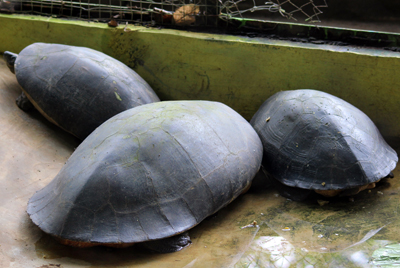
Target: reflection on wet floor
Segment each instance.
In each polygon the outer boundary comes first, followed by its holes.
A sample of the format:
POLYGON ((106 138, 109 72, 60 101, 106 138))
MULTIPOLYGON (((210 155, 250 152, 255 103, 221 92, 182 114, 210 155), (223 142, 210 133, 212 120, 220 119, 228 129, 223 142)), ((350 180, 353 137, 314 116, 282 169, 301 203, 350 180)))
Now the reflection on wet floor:
POLYGON ((281 200, 278 205, 261 208, 256 212, 263 211, 260 217, 260 230, 254 240, 237 265, 241 267, 374 267, 372 255, 376 250, 390 244, 397 244, 400 240, 398 212, 399 197, 398 193, 399 184, 395 178, 382 183, 375 189, 363 192, 354 197, 353 201, 348 199, 333 200, 322 206, 316 200, 305 202, 294 202, 271 193, 269 199, 277 198, 281 200), (270 235, 272 230, 275 235, 270 235))
MULTIPOLYGON (((398 167, 394 172, 395 177, 379 184, 376 188, 362 192, 351 199, 345 198, 319 202, 315 200, 303 202, 295 202, 280 196, 276 190, 264 185, 262 175, 250 191, 213 216, 208 218, 190 231, 193 244, 180 252, 169 254, 154 254, 145 252, 134 246, 129 248, 120 249, 100 247, 81 249, 62 245, 40 231, 30 220, 25 211, 27 202, 32 194, 47 184, 59 171, 68 157, 79 144, 78 140, 49 123, 37 112, 27 114, 18 109, 14 102, 20 91, 14 76, 10 73, 2 60, 0 60, 0 156, 0 180, 2 184, 0 191, 0 267, 172 267, 373 267, 382 261, 379 257, 394 251, 393 246, 400 242, 400 220, 398 216, 399 204, 400 173, 398 167)), ((391 145, 399 152, 400 147, 391 145)))

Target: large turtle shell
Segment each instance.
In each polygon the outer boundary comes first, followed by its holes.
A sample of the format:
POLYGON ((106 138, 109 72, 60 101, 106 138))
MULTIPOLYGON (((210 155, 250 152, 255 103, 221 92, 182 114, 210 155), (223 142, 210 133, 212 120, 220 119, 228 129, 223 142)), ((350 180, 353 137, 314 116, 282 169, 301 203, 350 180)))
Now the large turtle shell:
POLYGON ((38 110, 48 119, 79 138, 83 139, 102 123, 113 116, 130 108, 160 100, 151 88, 137 73, 121 62, 100 52, 87 48, 56 44, 34 43, 21 51, 15 62, 15 71, 17 79, 29 99, 38 110))
POLYGON ((289 186, 307 189, 320 190, 336 190, 354 188, 375 182, 388 175, 395 167, 398 160, 396 152, 387 144, 374 124, 367 115, 349 103, 339 98, 323 92, 314 90, 296 90, 278 92, 265 101, 251 120, 252 125, 261 138, 264 149, 263 166, 271 175, 284 184, 289 186))
POLYGON ((107 245, 147 241, 173 236, 191 228, 229 203, 248 187, 260 166, 262 158, 262 144, 257 134, 248 122, 226 105, 217 102, 197 101, 173 101, 153 103, 137 107, 121 113, 108 120, 87 137, 75 151, 57 176, 44 188, 39 191, 30 199, 27 211, 34 223, 45 232, 65 240, 107 245))

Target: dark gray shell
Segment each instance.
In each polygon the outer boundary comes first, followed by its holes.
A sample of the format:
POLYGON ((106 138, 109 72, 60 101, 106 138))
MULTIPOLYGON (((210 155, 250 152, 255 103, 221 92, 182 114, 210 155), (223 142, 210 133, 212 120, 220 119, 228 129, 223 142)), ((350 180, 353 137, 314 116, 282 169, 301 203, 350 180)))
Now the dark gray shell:
POLYGON ((98 128, 82 142, 59 173, 50 184, 32 196, 29 202, 27 211, 33 221, 45 232, 67 240, 97 243, 131 243, 164 238, 184 232, 231 202, 250 184, 260 166, 262 158, 262 144, 257 134, 248 122, 226 105, 217 102, 195 101, 182 101, 178 102, 158 102, 137 107, 116 115, 98 128))
POLYGON ((26 93, 33 101, 36 108, 62 128, 79 138, 83 139, 102 123, 113 116, 128 109, 144 104, 159 101, 158 97, 147 83, 135 72, 123 63, 100 52, 88 48, 54 44, 34 43, 21 51, 15 63, 15 72, 18 81, 26 93))
POLYGON ((374 124, 362 111, 341 99, 326 93, 314 90, 296 90, 279 92, 267 99, 250 121, 262 140, 264 150, 263 167, 277 179, 288 186, 318 190, 333 190, 353 188, 375 182, 388 175, 395 167, 398 160, 396 152, 387 144, 374 124))

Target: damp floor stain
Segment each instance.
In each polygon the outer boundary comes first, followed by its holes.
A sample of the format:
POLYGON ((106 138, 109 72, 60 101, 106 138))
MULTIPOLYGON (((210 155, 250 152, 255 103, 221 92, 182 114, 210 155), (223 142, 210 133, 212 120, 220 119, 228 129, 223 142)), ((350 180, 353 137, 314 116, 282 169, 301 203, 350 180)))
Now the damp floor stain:
MULTIPOLYGON (((32 267, 36 268, 57 267, 202 267, 375 267, 384 261, 385 254, 392 254, 394 246, 400 243, 400 223, 399 214, 400 198, 399 167, 394 170, 395 177, 381 182, 376 188, 360 193, 352 199, 346 198, 334 200, 295 202, 280 196, 276 190, 270 187, 261 173, 250 190, 216 214, 205 220, 189 232, 193 243, 182 251, 169 254, 157 254, 146 252, 135 246, 121 249, 97 247, 83 249, 70 247, 59 244, 51 237, 40 231, 30 220, 26 212, 26 206, 29 198, 52 180, 78 145, 80 141, 48 122, 38 112, 24 113, 14 103, 21 91, 15 77, 7 68, 4 61, 0 60, 0 182, 0 227, 0 267, 32 267)), ((400 146, 394 148, 399 152, 400 146)))

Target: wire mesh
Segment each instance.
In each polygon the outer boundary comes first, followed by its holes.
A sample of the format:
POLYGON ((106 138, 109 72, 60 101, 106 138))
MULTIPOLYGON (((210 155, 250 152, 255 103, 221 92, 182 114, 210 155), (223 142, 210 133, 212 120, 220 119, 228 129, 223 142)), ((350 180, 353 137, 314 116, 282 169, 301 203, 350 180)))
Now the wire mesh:
POLYGON ((322 13, 321 8, 327 7, 326 0, 288 0, 282 1, 276 0, 275 2, 262 0, 69 0, 0 0, 0 11, 14 13, 24 13, 89 20, 108 21, 112 19, 134 23, 169 24, 173 24, 182 26, 218 25, 218 21, 222 20, 228 22, 235 20, 253 20, 266 21, 271 19, 270 14, 275 13, 287 19, 296 20, 299 13, 307 22, 315 22, 319 21, 318 15, 322 13))
POLYGON ((307 22, 320 22, 318 15, 323 13, 321 9, 328 6, 325 0, 288 0, 282 1, 276 0, 275 2, 262 0, 219 0, 221 4, 219 17, 225 20, 240 19, 255 19, 261 21, 271 19, 271 13, 278 13, 285 18, 297 21, 297 16, 303 19, 307 22))

